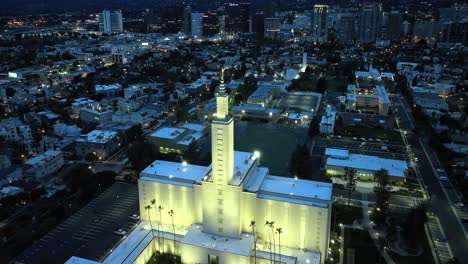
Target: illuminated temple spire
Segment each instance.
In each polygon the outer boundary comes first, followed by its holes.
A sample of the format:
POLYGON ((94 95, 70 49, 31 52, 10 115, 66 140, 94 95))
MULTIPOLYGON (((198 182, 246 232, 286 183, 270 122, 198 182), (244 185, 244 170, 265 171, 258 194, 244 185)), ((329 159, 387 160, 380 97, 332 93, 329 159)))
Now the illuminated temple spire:
POLYGON ((222 68, 221 71, 220 86, 219 84, 218 90, 216 95, 217 109, 216 115, 217 119, 225 119, 228 114, 228 102, 229 102, 228 98, 229 98, 227 94, 226 95, 224 80, 224 74, 225 68, 222 68))

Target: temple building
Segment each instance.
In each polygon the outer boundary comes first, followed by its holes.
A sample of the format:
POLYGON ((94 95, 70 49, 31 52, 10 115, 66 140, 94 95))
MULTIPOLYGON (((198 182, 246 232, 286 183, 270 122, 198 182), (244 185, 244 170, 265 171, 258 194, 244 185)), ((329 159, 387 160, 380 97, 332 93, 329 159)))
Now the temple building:
MULTIPOLYGON (((328 183, 289 178, 270 175, 268 168, 260 166, 260 153, 234 151, 234 121, 228 110, 228 96, 225 91, 224 78, 221 76, 221 83, 216 95, 216 116, 211 125, 212 155, 212 164, 206 167, 202 166, 156 160, 142 172, 138 183, 141 223, 104 259, 102 263, 146 263, 156 251, 179 255, 182 263, 192 264, 199 263, 237 263, 270 263, 273 258, 275 263, 324 263, 327 256, 330 232, 332 184, 328 183)), ((69 262, 77 263, 78 258, 73 257, 69 262)))

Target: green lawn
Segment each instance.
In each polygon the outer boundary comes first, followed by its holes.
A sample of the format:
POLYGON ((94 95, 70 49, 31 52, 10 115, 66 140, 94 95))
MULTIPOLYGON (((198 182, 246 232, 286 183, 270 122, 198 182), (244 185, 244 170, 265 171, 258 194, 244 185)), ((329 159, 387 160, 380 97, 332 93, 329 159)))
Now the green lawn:
POLYGON ((234 149, 238 151, 243 151, 252 152, 258 150, 261 154, 260 161, 262 166, 269 167, 270 171, 270 174, 284 176, 288 175, 289 165, 291 154, 294 150, 297 144, 302 144, 306 136, 306 129, 302 128, 295 128, 271 124, 257 123, 252 122, 238 121, 235 126, 235 145, 234 149))
POLYGON ((354 249, 354 263, 359 264, 373 264, 378 263, 380 255, 368 232, 363 230, 349 228, 345 228, 344 241, 344 259, 343 263, 348 264, 348 259, 349 249, 354 249))
POLYGON ((391 131, 385 130, 381 128, 356 127, 345 127, 336 131, 337 136, 338 135, 352 137, 359 137, 379 139, 385 139, 395 141, 401 141, 401 135, 399 132, 395 131, 391 131))

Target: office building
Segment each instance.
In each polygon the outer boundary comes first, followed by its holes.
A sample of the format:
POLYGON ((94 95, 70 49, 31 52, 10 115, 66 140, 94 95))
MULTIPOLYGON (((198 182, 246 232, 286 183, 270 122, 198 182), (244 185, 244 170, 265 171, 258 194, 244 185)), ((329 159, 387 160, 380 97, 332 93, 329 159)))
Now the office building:
POLYGON ((250 28, 250 3, 226 3, 224 6, 224 17, 225 27, 224 29, 226 33, 231 34, 244 33, 248 33, 250 28))
POLYGON ((312 26, 312 33, 315 41, 319 41, 321 42, 326 41, 328 34, 328 11, 329 7, 326 5, 314 5, 313 19, 312 26))
POLYGON ((442 24, 442 37, 441 42, 452 43, 462 43, 463 45, 467 45, 468 43, 468 19, 467 19, 460 22, 446 22, 442 24))
POLYGON ((103 12, 99 14, 99 30, 100 32, 108 34, 122 32, 123 30, 123 22, 122 13, 118 12, 112 12, 108 10, 104 10, 103 12))
POLYGON ((280 31, 281 27, 281 22, 280 18, 277 18, 272 17, 268 18, 265 18, 264 25, 264 34, 265 38, 269 38, 273 39, 277 37, 277 35, 280 31))
POLYGON ((189 6, 188 6, 184 9, 183 13, 182 26, 182 31, 187 35, 191 35, 191 31, 192 27, 191 28, 192 16, 191 18, 192 12, 192 8, 189 6))
POLYGON ((208 12, 210 13, 205 14, 202 19, 203 23, 203 36, 206 37, 211 37, 219 33, 220 32, 219 19, 218 14, 213 12, 208 12))
POLYGON ((362 4, 361 9, 359 15, 359 23, 358 40, 362 42, 373 42, 379 38, 382 19, 382 5, 379 3, 371 3, 367 4, 362 4))
POLYGON ((265 14, 261 13, 256 13, 252 18, 252 33, 255 33, 257 36, 262 37, 264 36, 265 28, 265 14))
POLYGON ((413 33, 413 41, 417 42, 422 39, 432 42, 437 41, 437 40, 441 35, 441 24, 434 20, 428 21, 418 20, 414 22, 413 33))
POLYGON ((398 12, 391 12, 387 14, 386 33, 386 37, 385 39, 393 41, 397 41, 401 38, 403 30, 403 14, 398 12))
POLYGON ((343 13, 342 15, 341 13, 338 22, 338 26, 337 33, 340 40, 344 42, 351 42, 356 40, 357 39, 358 15, 354 13, 343 13))
POLYGON ((191 16, 191 33, 192 37, 196 37, 199 38, 203 37, 203 18, 204 14, 202 13, 192 13, 191 16))

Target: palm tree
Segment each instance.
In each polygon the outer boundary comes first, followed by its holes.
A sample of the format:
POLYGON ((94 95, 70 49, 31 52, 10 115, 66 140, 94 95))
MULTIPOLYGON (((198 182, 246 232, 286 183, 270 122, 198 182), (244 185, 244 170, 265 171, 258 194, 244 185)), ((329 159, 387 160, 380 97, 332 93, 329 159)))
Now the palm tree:
POLYGON ((171 208, 171 211, 170 209, 168 213, 170 216, 172 221, 173 233, 173 248, 174 260, 174 264, 175 262, 176 255, 175 250, 175 242, 176 238, 175 233, 175 228, 173 214, 174 216, 174 212, 171 208))
MULTIPOLYGON (((160 248, 160 238, 159 223, 157 223, 157 229, 158 243, 158 247, 159 251, 161 251, 160 248)), ((152 199, 154 200, 151 200, 151 205, 152 203, 153 207, 155 210, 156 216, 157 214, 156 199, 152 199)))
POLYGON ((154 240, 154 234, 152 226, 152 220, 151 222, 150 211, 151 207, 152 206, 148 205, 144 208, 147 210, 149 222, 150 224, 151 232, 153 240, 154 240))
POLYGON ((255 221, 251 221, 250 224, 251 229, 252 227, 252 232, 254 236, 254 264, 256 264, 256 233, 255 231, 256 223, 255 221))
POLYGON ((279 240, 278 244, 280 245, 278 245, 279 251, 279 261, 281 264, 281 240, 282 228, 277 228, 276 230, 278 234, 279 240))
MULTIPOLYGON (((162 229, 163 225, 162 227, 162 215, 161 211, 164 209, 160 204, 157 209, 158 209, 159 213, 159 221, 158 225, 161 225, 161 228, 158 228, 158 230, 161 230, 161 235, 165 234, 164 233, 162 229)), ((163 248, 162 252, 164 252, 165 248, 165 245, 164 238, 162 235, 162 248, 163 248)))
POLYGON ((269 227, 270 226, 270 222, 268 221, 266 221, 265 226, 267 226, 268 230, 267 230, 269 243, 270 257, 270 263, 272 263, 272 259, 273 259, 272 255, 271 246, 271 239, 269 227))
POLYGON ((356 179, 355 175, 356 171, 355 169, 351 169, 348 167, 346 167, 345 170, 346 177, 347 181, 348 193, 348 205, 349 207, 351 196, 351 194, 353 189, 356 184, 356 179))
POLYGON ((270 221, 269 223, 269 227, 272 234, 273 240, 273 263, 276 263, 276 255, 275 257, 276 251, 275 236, 274 231, 274 227, 275 221, 270 221))

